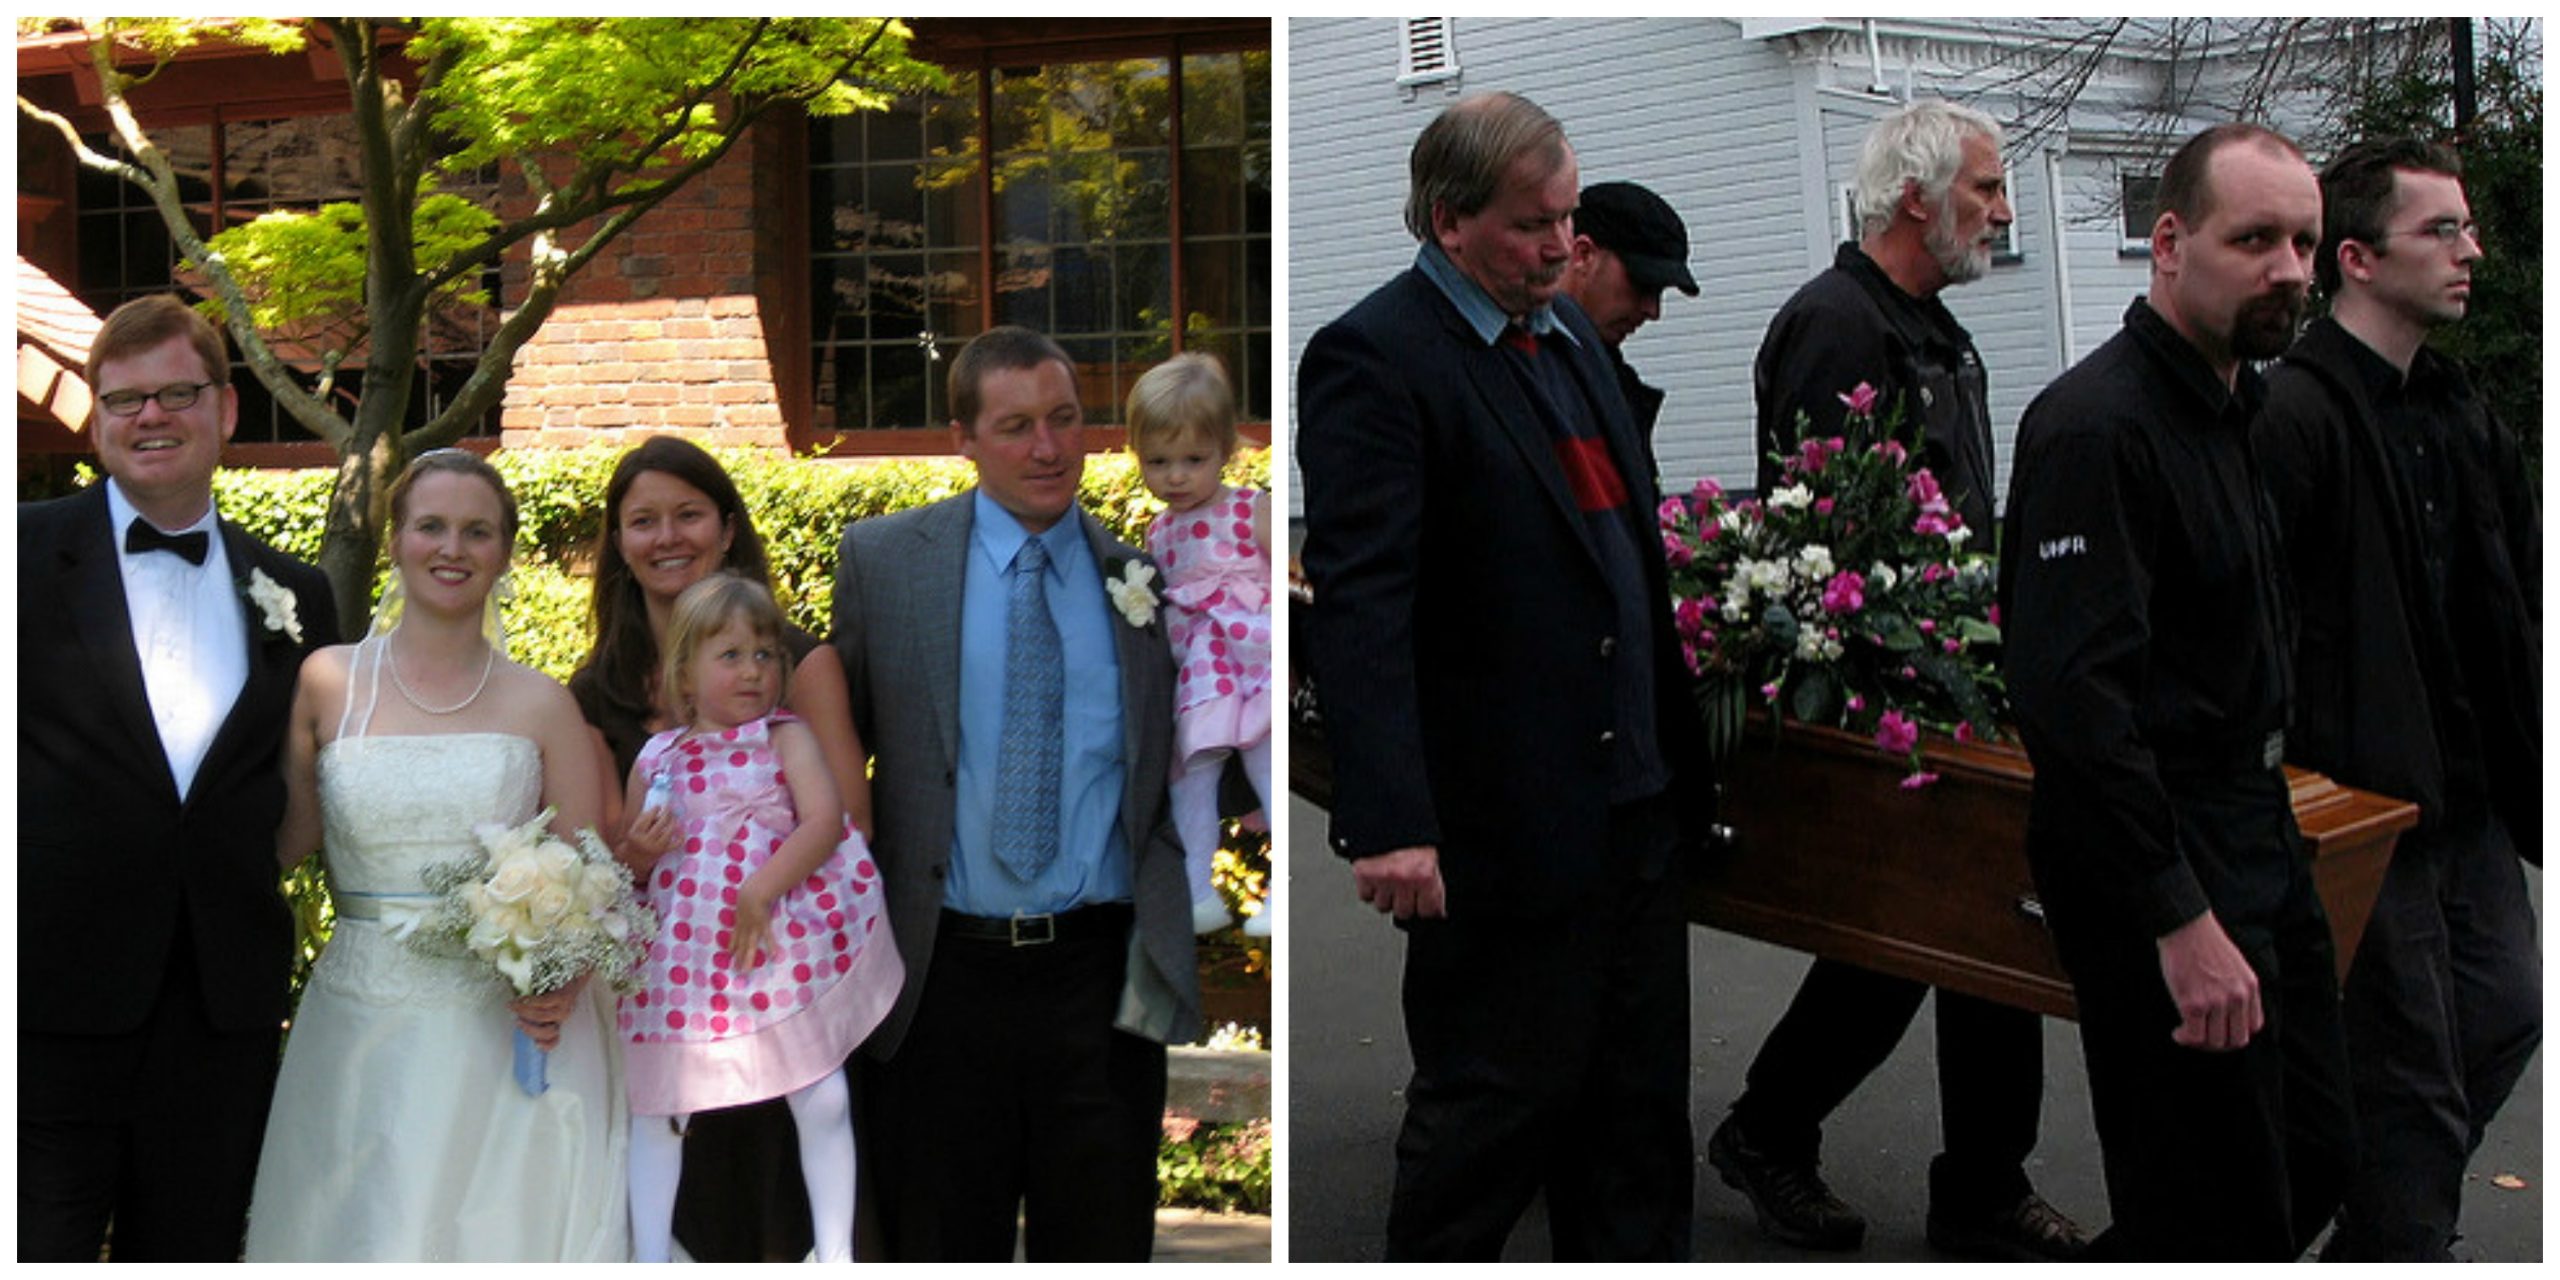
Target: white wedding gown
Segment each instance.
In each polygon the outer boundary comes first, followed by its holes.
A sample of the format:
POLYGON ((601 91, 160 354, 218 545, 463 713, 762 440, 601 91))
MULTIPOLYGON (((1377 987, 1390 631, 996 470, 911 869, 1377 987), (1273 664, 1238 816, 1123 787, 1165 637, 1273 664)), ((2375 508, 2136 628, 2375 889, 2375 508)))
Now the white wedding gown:
POLYGON ((513 1079, 511 990, 482 963, 424 956, 389 935, 382 907, 422 900, 421 866, 469 852, 476 823, 522 824, 537 811, 542 773, 539 747, 521 736, 484 734, 340 738, 323 746, 318 763, 328 876, 339 913, 333 938, 314 969, 291 1028, 254 1192, 246 1256, 252 1261, 621 1261, 629 1256, 626 1180, 627 1107, 610 993, 592 982, 547 1064, 548 1092, 529 1097, 513 1079))

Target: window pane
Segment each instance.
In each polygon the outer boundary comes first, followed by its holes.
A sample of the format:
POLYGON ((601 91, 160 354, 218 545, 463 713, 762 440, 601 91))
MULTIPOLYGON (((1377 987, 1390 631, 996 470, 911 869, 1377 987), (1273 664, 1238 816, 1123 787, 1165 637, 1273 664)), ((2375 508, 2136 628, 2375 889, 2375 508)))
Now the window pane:
POLYGON ((1243 87, 1240 82, 1241 58, 1235 53, 1187 56, 1182 64, 1184 109, 1183 136, 1186 146, 1231 145, 1243 141, 1243 87))
POLYGON ((1114 233, 1120 239, 1163 239, 1171 235, 1170 210, 1171 186, 1167 150, 1124 151, 1117 173, 1119 206, 1114 233))
POLYGON ((1168 340, 1175 319, 1171 311, 1170 253, 1164 246, 1123 247, 1116 251, 1117 281, 1116 320, 1120 330, 1152 334, 1160 342, 1168 340))
POLYGON ((996 117, 992 124, 994 150, 999 156, 1022 152, 1046 151, 1049 146, 1049 91, 1038 67, 1001 69, 997 71, 993 97, 996 117))
POLYGON ((868 426, 882 429, 930 427, 941 424, 933 420, 927 409, 928 362, 922 346, 912 342, 872 347, 868 426))
POLYGON ((1045 247, 1018 248, 1008 245, 1000 255, 996 316, 999 323, 1023 325, 1047 332, 1051 326, 1050 303, 1052 291, 1052 252, 1045 247))
POLYGON ((1112 238, 1113 232, 1117 164, 1110 154, 1079 154, 1059 157, 1052 162, 1056 213, 1047 238, 1060 243, 1079 243, 1112 238))
POLYGON ((867 207, 873 224, 874 249, 903 249, 922 248, 925 239, 923 194, 919 188, 915 166, 905 164, 873 166, 866 171, 864 185, 867 207))
POLYGON ((893 101, 885 111, 874 113, 865 112, 857 114, 865 123, 867 158, 873 162, 915 160, 923 155, 925 102, 919 97, 903 97, 893 101))
POLYGON ((976 253, 945 253, 930 255, 931 289, 930 329, 945 341, 976 334, 982 290, 979 278, 980 262, 976 253))
POLYGON ((1186 236, 1214 236, 1235 234, 1242 230, 1242 159, 1239 147, 1186 147, 1183 153, 1182 221, 1186 236))
POLYGON ((1236 240, 1187 243, 1184 249, 1185 310, 1207 317, 1207 324, 1221 328, 1238 327, 1243 321, 1245 313, 1242 274, 1244 245, 1236 240))
POLYGON ((1054 278, 1052 336, 1108 332, 1112 286, 1110 251, 1061 246, 1053 252, 1054 278))
POLYGON ((1165 146, 1170 140, 1171 115, 1170 66, 1166 59, 1134 59, 1095 68, 1109 77, 1112 89, 1111 141, 1118 147, 1165 146))

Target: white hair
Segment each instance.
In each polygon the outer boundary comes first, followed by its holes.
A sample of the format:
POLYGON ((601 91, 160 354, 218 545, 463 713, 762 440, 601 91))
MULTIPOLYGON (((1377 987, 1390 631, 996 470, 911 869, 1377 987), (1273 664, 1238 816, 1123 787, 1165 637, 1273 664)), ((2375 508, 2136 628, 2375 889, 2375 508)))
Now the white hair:
POLYGON ((1855 175, 1854 195, 1861 236, 1876 234, 1888 225, 1908 183, 1919 183, 1924 200, 1941 205, 1961 165, 1965 139, 1976 134, 1988 138, 1995 150, 2002 144, 2002 129, 1990 115, 1976 109, 1933 98, 1912 103, 1878 120, 1865 135, 1855 175))

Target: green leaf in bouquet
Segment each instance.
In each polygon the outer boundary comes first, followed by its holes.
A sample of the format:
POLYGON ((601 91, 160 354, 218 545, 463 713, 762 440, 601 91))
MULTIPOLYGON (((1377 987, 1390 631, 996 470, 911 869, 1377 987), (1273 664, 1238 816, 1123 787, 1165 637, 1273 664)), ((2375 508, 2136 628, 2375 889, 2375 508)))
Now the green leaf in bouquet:
POLYGON ((1798 641, 1800 625, 1792 611, 1782 603, 1772 603, 1763 614, 1762 625, 1774 647, 1784 653, 1791 653, 1798 641))
POLYGON ((1802 674, 1794 683, 1790 697, 1790 711, 1799 721, 1815 724, 1829 724, 1837 717, 1842 701, 1841 685, 1837 676, 1829 667, 1814 666, 1802 674))
POLYGON ((1909 653, 1924 648, 1924 638, 1907 616, 1898 612, 1879 610, 1870 610, 1868 622, 1880 644, 1888 650, 1897 653, 1909 653))
POLYGON ((2000 644, 2001 630, 1986 619, 1960 614, 1954 621, 1960 638, 1971 644, 2000 644))
POLYGON ((1975 726, 1978 731, 1989 728, 1994 722, 1993 712, 1978 682, 1963 663, 1939 650, 1925 649, 1910 656, 1910 663, 1925 678, 1946 693, 1953 702, 1961 718, 1975 726))

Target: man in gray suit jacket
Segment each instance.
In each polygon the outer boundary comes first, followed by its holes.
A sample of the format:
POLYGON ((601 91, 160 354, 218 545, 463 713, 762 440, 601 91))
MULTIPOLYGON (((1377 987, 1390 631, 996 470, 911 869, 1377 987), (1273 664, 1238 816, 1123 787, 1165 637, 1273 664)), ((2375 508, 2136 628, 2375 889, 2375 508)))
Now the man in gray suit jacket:
POLYGON ((867 1102, 890 1256, 899 1261, 1011 1260, 1019 1215, 1030 1260, 1147 1260, 1151 1247, 1167 1044, 1197 1034, 1199 996, 1182 853, 1166 805, 1174 667, 1151 587, 1154 568, 1077 506, 1082 420, 1071 362, 1050 338, 1009 325, 978 336, 958 356, 949 375, 955 447, 977 467, 978 488, 939 503, 853 524, 841 542, 833 621, 857 727, 874 760, 875 843, 908 980, 897 1005, 866 1047, 875 1059, 867 1102))

